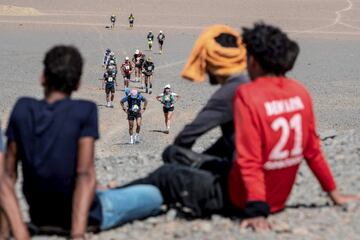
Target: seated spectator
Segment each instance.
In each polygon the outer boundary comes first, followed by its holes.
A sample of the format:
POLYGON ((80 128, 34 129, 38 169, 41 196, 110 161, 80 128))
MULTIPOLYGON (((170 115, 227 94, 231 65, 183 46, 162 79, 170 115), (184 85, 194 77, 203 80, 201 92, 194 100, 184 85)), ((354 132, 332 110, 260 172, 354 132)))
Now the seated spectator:
POLYGON ((247 60, 248 72, 252 82, 239 87, 235 93, 234 113, 236 148, 236 158, 229 175, 229 195, 231 204, 239 209, 244 209, 250 218, 241 224, 245 227, 251 227, 257 230, 265 230, 271 228, 266 218, 269 214, 283 210, 295 181, 296 175, 301 162, 305 160, 324 190, 328 194, 335 204, 342 204, 355 199, 359 200, 358 196, 344 195, 340 194, 336 185, 330 169, 320 148, 320 141, 316 132, 315 120, 311 97, 308 91, 297 81, 286 77, 286 73, 292 69, 299 52, 297 43, 288 38, 286 34, 278 28, 258 22, 252 29, 244 28, 242 37, 247 49, 247 60))
POLYGON ((233 139, 234 132, 233 121, 233 109, 232 104, 235 91, 238 86, 249 81, 246 72, 246 50, 240 37, 240 33, 230 27, 221 25, 215 25, 204 30, 196 42, 182 74, 183 77, 192 81, 197 82, 203 81, 207 75, 211 84, 216 85, 220 84, 221 86, 211 97, 205 106, 191 123, 186 125, 176 138, 173 145, 169 146, 163 153, 163 160, 167 163, 175 162, 190 166, 205 168, 204 162, 213 161, 211 162, 224 161, 231 162, 235 149, 233 139), (223 135, 209 148, 200 155, 191 150, 192 147, 198 138, 216 127, 220 127, 223 135))
POLYGON ((67 46, 58 46, 51 49, 46 55, 44 61, 44 69, 41 81, 44 91, 44 100, 39 100, 28 98, 22 98, 18 100, 12 112, 6 134, 8 138, 6 160, 1 160, 0 177, 0 198, 3 209, 10 224, 13 236, 17 239, 29 239, 29 232, 22 220, 20 209, 15 194, 14 186, 16 181, 18 163, 21 162, 23 175, 23 192, 29 207, 29 214, 35 229, 59 229, 59 232, 69 232, 72 239, 84 239, 87 230, 97 231, 112 228, 132 220, 146 217, 159 212, 162 202, 162 198, 158 189, 149 185, 142 185, 119 189, 100 191, 96 191, 96 180, 94 162, 94 156, 95 140, 99 138, 97 107, 93 102, 71 99, 71 94, 79 88, 83 64, 82 57, 76 48, 67 46))

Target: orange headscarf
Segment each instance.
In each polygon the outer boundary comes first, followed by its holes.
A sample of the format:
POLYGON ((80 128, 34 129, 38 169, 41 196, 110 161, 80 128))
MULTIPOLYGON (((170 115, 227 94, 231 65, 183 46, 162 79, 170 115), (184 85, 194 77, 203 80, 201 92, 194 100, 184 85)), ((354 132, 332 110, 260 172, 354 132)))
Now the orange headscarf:
POLYGON ((246 49, 240 37, 240 33, 228 26, 224 25, 214 25, 207 28, 201 33, 194 46, 190 56, 182 72, 182 77, 195 82, 204 81, 206 70, 216 76, 228 77, 234 74, 243 72, 246 68, 246 49), (223 47, 214 39, 222 33, 234 35, 237 39, 237 47, 223 47))

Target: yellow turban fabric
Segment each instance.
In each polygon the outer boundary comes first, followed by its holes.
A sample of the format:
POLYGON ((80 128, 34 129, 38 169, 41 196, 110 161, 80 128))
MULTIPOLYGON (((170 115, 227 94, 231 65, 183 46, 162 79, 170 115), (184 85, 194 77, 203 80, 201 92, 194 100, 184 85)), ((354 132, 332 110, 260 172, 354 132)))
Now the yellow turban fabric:
POLYGON ((182 72, 182 77, 195 82, 204 81, 206 70, 216 76, 228 77, 234 74, 243 72, 246 68, 246 50, 240 36, 239 32, 228 26, 224 25, 214 25, 207 28, 201 33, 194 46, 187 62, 182 72), (215 38, 222 34, 229 34, 236 37, 237 47, 224 47, 217 42, 215 38))

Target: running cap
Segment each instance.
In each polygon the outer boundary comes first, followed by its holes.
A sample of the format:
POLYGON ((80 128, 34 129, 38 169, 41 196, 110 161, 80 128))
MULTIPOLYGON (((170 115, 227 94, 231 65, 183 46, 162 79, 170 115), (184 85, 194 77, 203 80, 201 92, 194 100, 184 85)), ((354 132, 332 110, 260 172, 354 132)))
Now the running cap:
POLYGON ((164 89, 171 89, 171 85, 169 84, 168 84, 164 86, 164 89))
POLYGON ((135 52, 135 54, 139 54, 141 52, 137 49, 135 52))
POLYGON ((129 57, 125 57, 125 60, 128 61, 129 61, 129 57))

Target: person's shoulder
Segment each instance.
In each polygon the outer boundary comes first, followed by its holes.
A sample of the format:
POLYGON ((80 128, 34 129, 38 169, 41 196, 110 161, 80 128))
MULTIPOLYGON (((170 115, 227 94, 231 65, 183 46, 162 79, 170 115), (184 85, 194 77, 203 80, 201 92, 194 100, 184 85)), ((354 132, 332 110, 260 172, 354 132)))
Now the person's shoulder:
POLYGON ((26 97, 22 97, 20 98, 19 98, 15 104, 14 109, 17 109, 21 108, 22 109, 32 105, 40 103, 41 100, 35 99, 36 98, 26 97))
POLYGON ((73 107, 82 111, 86 111, 90 110, 97 109, 97 106, 95 102, 87 100, 79 99, 73 99, 75 100, 70 100, 70 102, 69 103, 73 105, 73 107))

